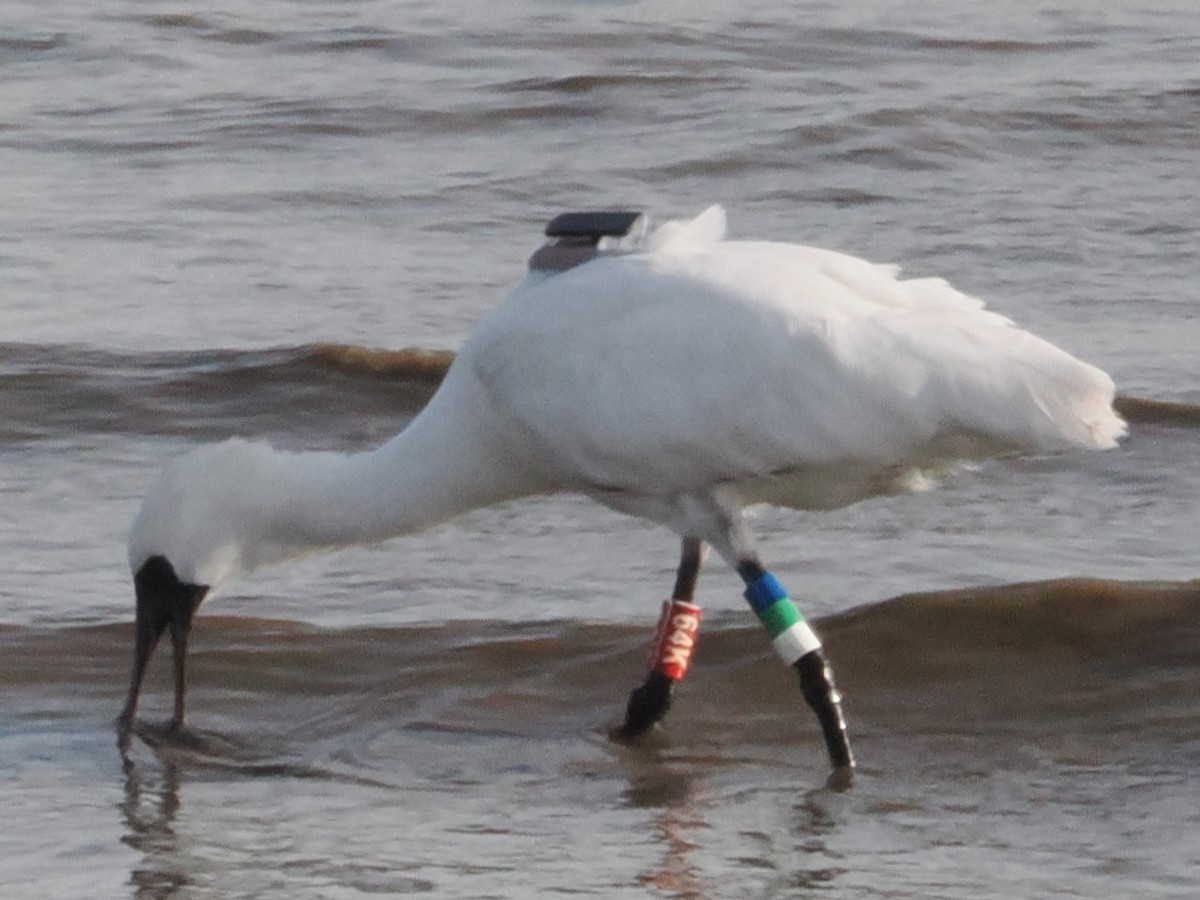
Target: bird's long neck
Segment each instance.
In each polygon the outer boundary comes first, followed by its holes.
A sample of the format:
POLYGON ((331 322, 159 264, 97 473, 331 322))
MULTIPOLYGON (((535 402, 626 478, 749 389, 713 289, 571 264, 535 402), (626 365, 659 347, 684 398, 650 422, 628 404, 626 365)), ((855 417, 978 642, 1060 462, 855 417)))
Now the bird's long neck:
POLYGON ((540 486, 537 478, 522 468, 521 454, 491 429, 491 418, 481 404, 472 404, 472 392, 442 390, 400 435, 375 450, 358 454, 272 452, 261 466, 261 481, 247 485, 252 496, 231 499, 238 510, 234 540, 215 545, 211 565, 214 582, 314 552, 385 539, 431 527, 472 509, 533 492, 540 486))
POLYGON ((458 437, 439 434, 441 428, 428 417, 419 417, 392 441, 372 451, 347 455, 335 454, 296 455, 290 459, 298 479, 293 481, 287 494, 279 497, 278 522, 313 547, 338 546, 383 540, 434 526, 470 509, 501 499, 508 493, 503 472, 476 453, 476 447, 458 437))

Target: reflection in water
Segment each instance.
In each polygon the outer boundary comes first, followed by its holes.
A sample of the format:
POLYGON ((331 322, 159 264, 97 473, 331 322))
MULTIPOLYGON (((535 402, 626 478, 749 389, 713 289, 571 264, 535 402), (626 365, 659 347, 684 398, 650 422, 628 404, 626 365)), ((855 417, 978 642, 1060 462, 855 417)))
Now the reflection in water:
POLYGON ((285 766, 257 764, 249 747, 213 732, 138 721, 130 731, 119 733, 117 739, 124 775, 124 800, 119 804, 126 829, 122 842, 143 854, 142 864, 131 871, 130 883, 135 889, 135 897, 150 900, 172 897, 191 885, 192 879, 180 867, 181 852, 174 824, 180 809, 180 789, 185 771, 197 767, 227 768, 250 774, 291 774, 285 766), (138 762, 133 755, 135 739, 153 752, 153 762, 138 762))
MULTIPOLYGON (((797 850, 801 851, 804 860, 837 858, 837 854, 828 847, 827 838, 836 831, 837 823, 830 807, 834 794, 843 792, 847 789, 839 784, 835 787, 820 788, 806 792, 796 803, 789 831, 797 850)), ((837 877, 847 871, 844 867, 824 865, 802 867, 790 873, 788 882, 792 887, 809 889, 828 888, 837 877)))
MULTIPOLYGON (((704 767, 686 772, 656 756, 650 759, 626 759, 630 782, 622 796, 627 805, 655 811, 654 831, 663 855, 657 865, 638 876, 638 883, 680 900, 697 900, 722 891, 705 873, 700 861, 714 858, 714 842, 722 842, 721 822, 712 818, 717 811, 744 802, 758 808, 765 793, 771 795, 765 806, 787 811, 787 800, 777 787, 757 787, 726 793, 701 789, 704 767)), ((848 800, 845 784, 804 790, 785 814, 778 833, 741 831, 737 837, 759 844, 755 852, 738 860, 758 873, 771 872, 790 890, 828 890, 847 870, 839 853, 828 844, 841 827, 839 811, 848 800)))
POLYGON ((696 900, 705 896, 699 869, 692 857, 699 844, 688 837, 708 824, 699 812, 701 805, 694 790, 694 776, 660 764, 648 771, 630 772, 630 783, 622 797, 629 806, 659 809, 655 822, 655 835, 663 850, 662 860, 654 870, 639 874, 638 883, 682 900, 696 900))
POLYGON ((160 769, 150 770, 135 762, 129 754, 128 739, 120 742, 124 773, 124 799, 119 805, 125 826, 122 842, 141 853, 142 863, 131 871, 130 882, 135 891, 134 896, 148 900, 173 897, 190 883, 188 877, 177 865, 178 846, 173 824, 179 809, 179 770, 173 763, 163 760, 160 769))

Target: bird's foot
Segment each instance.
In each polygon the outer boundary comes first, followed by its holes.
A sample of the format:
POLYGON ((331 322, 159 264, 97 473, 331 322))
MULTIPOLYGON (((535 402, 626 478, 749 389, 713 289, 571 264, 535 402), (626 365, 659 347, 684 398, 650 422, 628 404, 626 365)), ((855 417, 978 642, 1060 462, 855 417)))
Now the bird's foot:
POLYGON ((670 708, 674 680, 654 669, 647 676, 642 685, 632 691, 628 702, 624 723, 610 733, 613 739, 624 742, 632 740, 645 733, 662 719, 670 708))
POLYGON ((833 792, 839 793, 849 790, 853 782, 855 770, 855 765, 852 763, 848 765, 835 767, 828 776, 825 783, 825 788, 833 792))

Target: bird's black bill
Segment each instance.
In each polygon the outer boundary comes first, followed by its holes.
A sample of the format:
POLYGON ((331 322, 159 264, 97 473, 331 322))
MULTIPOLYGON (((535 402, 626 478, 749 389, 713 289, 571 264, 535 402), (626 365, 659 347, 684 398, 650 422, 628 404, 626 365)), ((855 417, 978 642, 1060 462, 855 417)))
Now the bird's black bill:
POLYGON ((167 558, 155 555, 145 562, 134 575, 136 610, 134 660, 128 696, 118 721, 121 732, 126 734, 132 727, 147 666, 154 649, 165 631, 170 630, 174 655, 175 698, 171 728, 179 728, 183 723, 186 688, 186 660, 187 642, 193 616, 208 590, 207 586, 181 582, 167 558))

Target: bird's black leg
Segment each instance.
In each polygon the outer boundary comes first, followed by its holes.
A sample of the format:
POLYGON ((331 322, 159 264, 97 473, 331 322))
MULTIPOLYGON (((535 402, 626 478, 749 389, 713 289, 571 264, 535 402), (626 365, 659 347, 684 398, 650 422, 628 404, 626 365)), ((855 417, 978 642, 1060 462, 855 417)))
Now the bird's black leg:
POLYGON ((835 686, 831 670, 819 639, 806 622, 777 579, 763 568, 757 559, 749 558, 741 561, 736 568, 747 586, 746 598, 772 638, 773 645, 780 656, 798 671, 802 695, 818 718, 834 773, 833 782, 844 786, 848 783, 855 764, 849 743, 841 707, 841 697, 835 686))
POLYGON ((685 537, 672 599, 664 604, 649 662, 649 671, 644 682, 630 694, 624 723, 616 733, 617 737, 629 739, 638 736, 662 720, 670 708, 674 684, 686 675, 696 643, 702 609, 692 602, 696 583, 705 553, 701 540, 685 537))

